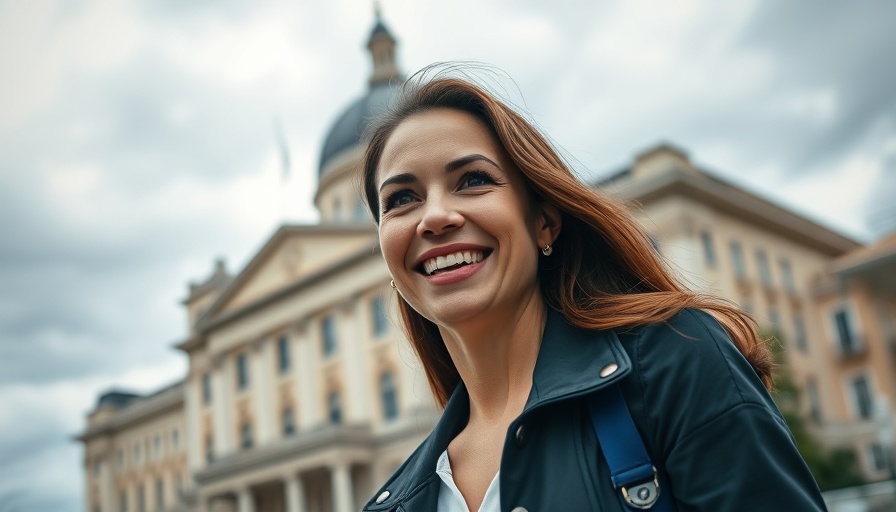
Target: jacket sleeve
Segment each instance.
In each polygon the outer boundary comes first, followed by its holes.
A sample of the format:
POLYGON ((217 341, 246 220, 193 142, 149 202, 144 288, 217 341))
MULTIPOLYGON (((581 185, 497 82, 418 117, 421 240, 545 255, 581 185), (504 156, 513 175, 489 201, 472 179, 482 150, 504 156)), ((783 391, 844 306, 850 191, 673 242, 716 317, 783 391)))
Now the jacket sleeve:
POLYGON ((817 485, 796 447, 790 432, 774 403, 755 372, 714 319, 703 312, 686 310, 666 323, 646 328, 640 334, 634 348, 639 381, 626 392, 642 394, 632 413, 641 417, 659 464, 663 465, 679 508, 684 511, 783 511, 794 512, 826 510, 817 485))

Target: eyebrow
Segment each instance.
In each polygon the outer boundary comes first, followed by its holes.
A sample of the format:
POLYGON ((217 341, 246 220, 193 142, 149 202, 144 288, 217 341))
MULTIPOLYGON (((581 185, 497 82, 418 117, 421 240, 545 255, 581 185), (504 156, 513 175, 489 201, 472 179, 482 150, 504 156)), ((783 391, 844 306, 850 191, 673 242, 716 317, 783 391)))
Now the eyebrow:
MULTIPOLYGON (((500 166, 488 157, 480 154, 473 154, 464 156, 451 161, 445 165, 445 169, 446 173, 450 173, 476 161, 485 161, 500 169, 500 166)), ((405 184, 417 182, 417 178, 414 174, 408 173, 403 173, 385 179, 379 188, 380 192, 389 185, 394 184, 405 184)))

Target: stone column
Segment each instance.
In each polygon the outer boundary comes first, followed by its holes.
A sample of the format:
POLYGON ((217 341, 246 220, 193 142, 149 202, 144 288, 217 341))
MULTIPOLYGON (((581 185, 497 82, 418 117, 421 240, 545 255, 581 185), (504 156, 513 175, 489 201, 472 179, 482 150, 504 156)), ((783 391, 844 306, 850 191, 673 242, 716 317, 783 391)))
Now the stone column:
POLYGON ((230 360, 223 356, 217 356, 212 374, 213 388, 212 396, 214 425, 214 447, 215 457, 221 457, 231 452, 233 448, 233 406, 231 394, 231 373, 228 369, 230 360))
MULTIPOLYGON (((102 510, 114 510, 116 508, 114 477, 111 464, 113 464, 111 454, 102 459, 100 463, 100 474, 98 478, 100 479, 101 507, 102 510)), ((111 453, 111 447, 108 453, 111 453)))
POLYGON ((340 346, 339 350, 344 362, 344 411, 345 423, 360 423, 370 419, 370 408, 369 390, 371 385, 365 363, 368 353, 369 334, 365 332, 365 328, 369 328, 361 309, 369 304, 358 297, 352 297, 340 309, 339 321, 341 325, 338 333, 340 346))
POLYGON ((238 512, 255 512, 255 507, 254 498, 251 490, 248 486, 243 488, 238 491, 238 512))
POLYGON ((272 345, 269 340, 261 340, 252 353, 253 359, 251 363, 251 381, 257 443, 260 447, 267 444, 274 438, 273 420, 275 413, 271 402, 274 392, 271 376, 274 369, 271 359, 272 345))
POLYGON ((331 466, 332 481, 331 486, 332 490, 333 512, 353 512, 353 503, 354 501, 352 489, 351 477, 348 464, 342 461, 331 466))
POLYGON ((307 507, 303 484, 300 475, 296 474, 291 474, 284 479, 285 495, 286 512, 307 512, 307 507))
POLYGON ((309 319, 297 334, 298 338, 296 360, 297 365, 296 376, 296 394, 299 431, 306 430, 320 424, 323 420, 318 370, 320 352, 319 348, 320 340, 319 321, 309 319))
MULTIPOLYGON (((202 372, 192 372, 186 381, 184 397, 186 413, 185 422, 185 430, 181 444, 187 448, 187 475, 191 475, 200 470, 204 464, 202 450, 205 445, 202 436, 201 418, 202 396, 202 372)), ((189 478, 186 487, 192 487, 192 478, 189 478)))

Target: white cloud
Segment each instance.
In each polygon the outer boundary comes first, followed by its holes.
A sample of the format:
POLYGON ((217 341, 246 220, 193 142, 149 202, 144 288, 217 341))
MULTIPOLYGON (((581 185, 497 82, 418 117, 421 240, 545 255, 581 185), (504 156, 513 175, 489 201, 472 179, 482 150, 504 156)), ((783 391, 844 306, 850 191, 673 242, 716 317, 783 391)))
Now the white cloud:
POLYGON ((113 0, 104 0, 90 3, 90 8, 72 11, 62 0, 37 0, 26 2, 11 2, 6 4, 8 10, 0 19, 0 32, 4 40, 0 47, 0 69, 4 70, 5 77, 0 84, 0 132, 50 107, 60 100, 64 93, 67 80, 75 73, 102 73, 124 62, 134 54, 142 44, 145 30, 136 18, 130 4, 113 0))

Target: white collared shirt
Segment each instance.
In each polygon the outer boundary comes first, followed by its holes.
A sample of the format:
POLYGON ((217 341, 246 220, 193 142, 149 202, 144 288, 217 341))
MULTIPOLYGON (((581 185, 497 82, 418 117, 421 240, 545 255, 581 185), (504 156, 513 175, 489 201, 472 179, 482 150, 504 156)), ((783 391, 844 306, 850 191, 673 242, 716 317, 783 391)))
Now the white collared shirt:
MULTIPOLYGON (((440 487, 438 501, 437 512, 470 512, 462 495, 454 482, 447 451, 446 449, 438 459, 436 472, 442 481, 440 487)), ((499 485, 499 470, 496 474, 488 487, 478 512, 500 512, 499 501, 500 496, 499 485)))

